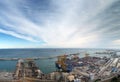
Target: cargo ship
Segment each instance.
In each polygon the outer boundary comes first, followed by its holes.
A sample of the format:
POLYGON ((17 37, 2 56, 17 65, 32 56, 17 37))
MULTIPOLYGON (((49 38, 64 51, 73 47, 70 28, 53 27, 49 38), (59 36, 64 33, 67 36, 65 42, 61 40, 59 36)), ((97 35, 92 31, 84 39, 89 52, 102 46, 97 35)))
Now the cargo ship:
MULTIPOLYGON (((87 52, 84 57, 80 58, 78 53, 75 54, 71 54, 67 55, 55 56, 57 57, 57 61, 55 61, 56 70, 53 72, 48 74, 44 74, 38 67, 35 62, 34 59, 19 59, 16 65, 16 69, 14 73, 12 73, 4 72, 0 73, 0 82, 113 82, 120 82, 120 58, 118 56, 110 57, 101 57, 89 56, 89 55, 87 52)), ((46 70, 48 70, 47 68, 46 70)))

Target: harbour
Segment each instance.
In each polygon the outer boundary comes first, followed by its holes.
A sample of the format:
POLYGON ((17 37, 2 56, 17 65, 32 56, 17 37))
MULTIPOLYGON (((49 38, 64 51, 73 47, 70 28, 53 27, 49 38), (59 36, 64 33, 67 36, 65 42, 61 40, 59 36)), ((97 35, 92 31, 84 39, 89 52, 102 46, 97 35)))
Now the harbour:
MULTIPOLYGON (((1 72, 0 75, 0 82, 68 82, 72 81, 85 82, 109 82, 114 78, 119 76, 120 72, 120 61, 119 54, 117 55, 114 54, 109 57, 105 57, 105 56, 102 57, 92 56, 88 53, 84 53, 84 55, 83 57, 79 57, 79 55, 82 53, 75 53, 73 54, 67 54, 55 56, 45 57, 21 58, 11 58, 13 59, 7 58, 9 59, 5 58, 1 59, 0 61, 17 61, 16 66, 14 72, 1 72), (36 60, 54 59, 55 57, 56 59, 54 62, 54 64, 56 68, 55 70, 49 73, 44 73, 39 67, 36 62, 36 60)), ((45 69, 48 70, 53 66, 49 66, 50 67, 45 69)))
POLYGON ((91 0, 93 1, 87 0, 11 0, 13 1, 7 0, 0 0, 0 82, 120 82, 120 22, 120 0, 91 0))

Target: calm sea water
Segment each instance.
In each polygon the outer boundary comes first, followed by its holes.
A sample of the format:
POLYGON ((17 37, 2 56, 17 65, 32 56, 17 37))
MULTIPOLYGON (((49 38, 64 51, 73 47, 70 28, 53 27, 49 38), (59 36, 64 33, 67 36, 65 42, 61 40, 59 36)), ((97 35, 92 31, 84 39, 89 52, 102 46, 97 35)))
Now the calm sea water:
MULTIPOLYGON (((78 56, 83 57, 85 53, 89 53, 91 55, 102 56, 104 55, 98 55, 94 54, 95 52, 100 51, 106 51, 103 49, 0 49, 0 58, 28 58, 37 57, 41 57, 56 56, 65 54, 80 53, 80 55, 78 56)), ((39 60, 35 61, 41 70, 45 73, 49 73, 53 71, 55 71, 55 64, 54 64, 56 60, 55 58, 53 59, 49 59, 39 60)), ((17 61, 0 61, 0 71, 9 71, 14 72, 16 65, 17 61)))

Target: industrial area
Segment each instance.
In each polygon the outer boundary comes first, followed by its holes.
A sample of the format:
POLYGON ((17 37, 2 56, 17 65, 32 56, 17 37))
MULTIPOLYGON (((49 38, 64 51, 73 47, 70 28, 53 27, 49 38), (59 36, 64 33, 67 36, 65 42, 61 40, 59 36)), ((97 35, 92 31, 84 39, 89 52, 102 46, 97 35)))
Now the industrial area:
MULTIPOLYGON (((86 52, 84 57, 79 57, 79 53, 77 53, 75 54, 63 55, 57 56, 57 61, 55 62, 56 70, 51 73, 47 74, 45 74, 39 69, 34 60, 35 59, 26 58, 28 59, 19 59, 16 65, 16 71, 15 69, 14 73, 5 72, 1 72, 0 75, 0 82, 120 82, 120 57, 115 54, 110 57, 101 57, 91 56, 87 53, 86 52)), ((46 70, 48 70, 47 67, 46 70)))

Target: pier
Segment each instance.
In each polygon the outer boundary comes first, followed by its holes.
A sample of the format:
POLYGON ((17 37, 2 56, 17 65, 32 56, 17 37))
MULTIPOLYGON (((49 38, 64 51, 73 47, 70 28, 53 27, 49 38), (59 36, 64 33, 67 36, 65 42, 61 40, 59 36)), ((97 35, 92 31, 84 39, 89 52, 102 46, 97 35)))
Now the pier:
MULTIPOLYGON (((32 60, 36 60, 49 59, 57 58, 59 55, 58 56, 54 56, 42 57, 38 57, 26 58, 0 58, 0 61, 18 61, 19 59, 28 60, 26 59, 30 60, 28 59, 32 60)), ((80 55, 80 53, 76 53, 72 54, 66 54, 66 56, 70 56, 76 54, 76 55, 80 55)))
POLYGON ((16 69, 13 73, 3 72, 0 73, 0 82, 67 82, 73 80, 80 80, 82 82, 107 82, 111 81, 112 82, 111 79, 118 77, 118 76, 120 73, 120 57, 117 56, 109 58, 105 57, 101 57, 89 56, 89 54, 85 54, 85 57, 83 57, 79 58, 78 54, 70 54, 68 55, 55 56, 47 57, 42 57, 24 58, 0 58, 0 61, 18 61, 16 65, 16 69), (46 59, 50 59, 53 58, 57 58, 57 59, 56 63, 55 61, 56 69, 54 72, 47 74, 45 74, 39 69, 34 60, 46 59), (97 81, 98 80, 100 81, 97 81))
POLYGON ((30 60, 28 59, 33 60, 37 60, 46 59, 50 59, 57 58, 57 56, 53 56, 55 57, 39 57, 27 58, 0 58, 0 61, 18 61, 20 59, 26 60, 26 59, 30 60))

